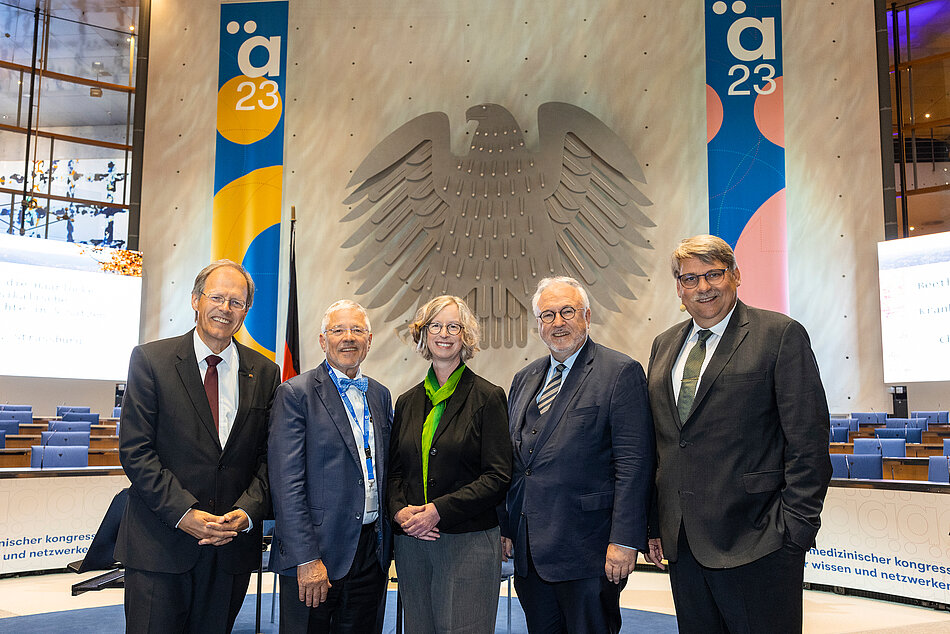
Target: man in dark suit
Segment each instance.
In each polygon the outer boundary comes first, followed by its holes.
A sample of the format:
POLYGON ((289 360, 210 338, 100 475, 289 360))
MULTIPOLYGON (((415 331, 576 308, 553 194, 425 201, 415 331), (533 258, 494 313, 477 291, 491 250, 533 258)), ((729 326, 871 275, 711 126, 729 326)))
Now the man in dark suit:
POLYGON ((125 601, 126 627, 128 632, 229 632, 245 597, 251 572, 259 566, 262 522, 269 513, 266 455, 269 410, 279 378, 278 368, 272 361, 233 340, 253 302, 254 284, 246 270, 232 261, 220 260, 203 269, 196 278, 191 299, 196 315, 196 328, 183 336, 144 344, 133 349, 120 420, 120 461, 131 482, 128 504, 118 533, 115 557, 125 565, 125 601))
POLYGON ((362 374, 360 368, 373 340, 366 310, 354 302, 343 299, 331 305, 323 318, 320 340, 327 362, 280 385, 275 398, 269 447, 269 463, 276 522, 274 546, 270 561, 270 569, 280 573, 280 631, 343 634, 381 633, 392 541, 390 522, 384 509, 392 413, 390 390, 362 374))
POLYGON ((533 362, 514 376, 509 396, 509 420, 514 449, 513 477, 502 519, 503 549, 515 562, 515 583, 531 634, 618 632, 621 626, 619 595, 635 565, 638 551, 647 545, 647 520, 654 465, 654 438, 644 373, 640 364, 627 356, 593 342, 588 336, 591 312, 586 291, 573 278, 561 277, 542 279, 532 301, 541 337, 551 354, 533 362))
POLYGON ((805 552, 813 545, 831 472, 827 443, 829 415, 816 361, 805 328, 783 314, 748 307, 736 298, 741 277, 731 247, 717 236, 701 235, 683 241, 673 253, 672 268, 678 294, 692 318, 657 336, 652 348, 648 382, 656 434, 658 464, 656 478, 659 535, 651 534, 649 559, 660 566, 664 555, 670 563, 670 577, 680 632, 801 632, 802 623, 802 584, 805 552))

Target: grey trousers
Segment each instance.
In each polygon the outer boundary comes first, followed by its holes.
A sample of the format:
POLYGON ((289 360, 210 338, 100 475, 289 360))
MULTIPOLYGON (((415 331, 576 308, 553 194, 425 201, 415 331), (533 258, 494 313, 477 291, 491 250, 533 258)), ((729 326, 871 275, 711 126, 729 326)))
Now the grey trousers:
POLYGON ((490 634, 494 632, 500 587, 501 549, 499 528, 495 527, 489 530, 456 534, 442 533, 437 540, 429 542, 402 535, 395 536, 395 559, 399 592, 403 602, 406 634, 490 634))

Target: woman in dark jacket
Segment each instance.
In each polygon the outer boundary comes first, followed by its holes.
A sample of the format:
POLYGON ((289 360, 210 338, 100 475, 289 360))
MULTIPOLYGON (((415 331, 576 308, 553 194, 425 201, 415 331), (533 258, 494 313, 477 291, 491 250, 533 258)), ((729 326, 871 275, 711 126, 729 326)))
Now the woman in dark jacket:
POLYGON ((387 503, 395 531, 395 559, 408 634, 433 634, 445 632, 490 633, 494 630, 499 593, 501 554, 496 505, 503 500, 511 478, 512 452, 504 391, 473 373, 464 363, 478 350, 479 330, 477 320, 461 298, 441 295, 421 307, 409 329, 419 352, 432 363, 425 380, 400 396, 395 404, 387 503))

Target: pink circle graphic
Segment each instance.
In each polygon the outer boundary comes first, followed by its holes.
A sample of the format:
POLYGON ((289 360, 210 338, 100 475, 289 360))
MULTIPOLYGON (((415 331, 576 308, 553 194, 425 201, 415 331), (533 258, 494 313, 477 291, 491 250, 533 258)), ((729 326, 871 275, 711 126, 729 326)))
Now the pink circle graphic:
POLYGON ((707 144, 714 138, 721 128, 724 116, 724 112, 722 102, 715 90, 707 84, 706 89, 707 127, 707 144))
POLYGON ((754 106, 754 119, 759 130, 770 142, 784 148, 784 120, 783 97, 783 76, 775 78, 775 90, 768 94, 761 94, 756 98, 754 106))

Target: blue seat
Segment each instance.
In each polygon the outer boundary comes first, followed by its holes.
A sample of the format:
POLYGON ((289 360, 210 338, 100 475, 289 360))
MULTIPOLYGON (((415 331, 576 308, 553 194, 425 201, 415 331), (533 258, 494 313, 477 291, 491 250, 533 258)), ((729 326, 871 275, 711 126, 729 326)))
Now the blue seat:
POLYGON ((845 427, 852 431, 859 431, 859 424, 857 419, 851 418, 831 418, 830 420, 831 426, 836 427, 845 427))
POLYGON ((112 414, 112 418, 119 418, 121 414, 121 407, 114 407, 113 410, 112 414))
POLYGON ((19 435, 19 422, 13 419, 6 419, 0 418, 0 431, 4 431, 8 435, 19 435))
POLYGON ((887 412, 851 412, 850 417, 858 420, 859 424, 878 423, 882 423, 886 420, 887 412))
POLYGON ((39 446, 33 445, 31 449, 31 468, 55 468, 88 467, 88 447, 82 446, 39 446))
POLYGON ((2 430, 0 430, 0 449, 6 448, 5 447, 5 440, 6 432, 2 430))
POLYGON ((32 412, 32 405, 6 404, 0 404, 0 412, 9 411, 28 411, 32 412))
POLYGON ((833 470, 832 477, 847 479, 883 479, 883 458, 877 454, 830 454, 833 470))
POLYGON ((830 433, 829 442, 833 442, 844 443, 848 442, 849 438, 849 429, 846 427, 830 427, 830 433))
POLYGON ((946 456, 930 456, 928 464, 928 481, 935 482, 950 483, 950 457, 946 456))
POLYGON ((928 422, 926 418, 888 418, 886 421, 886 427, 891 428, 918 428, 925 431, 928 430, 928 422))
POLYGON ((950 456, 950 439, 944 439, 943 442, 943 455, 946 456, 950 456))
POLYGON ((77 406, 63 405, 61 406, 57 406, 56 411, 56 417, 62 417, 68 413, 89 413, 91 410, 91 408, 87 406, 77 406))
POLYGON ((876 454, 885 457, 905 457, 906 453, 905 440, 897 438, 854 438, 854 454, 876 454))
POLYGON ((48 431, 43 431, 41 434, 41 442, 43 446, 84 446, 88 448, 90 444, 90 432, 70 431, 72 432, 48 431))
POLYGON ((911 418, 926 418, 930 423, 941 424, 946 424, 950 423, 950 412, 946 411, 911 411, 911 418))
POLYGON ((84 421, 50 421, 48 425, 48 430, 55 432, 82 432, 91 433, 91 423, 84 421))
POLYGON ((29 424, 33 423, 33 415, 32 410, 12 410, 10 411, 4 411, 2 416, 0 418, 5 419, 15 419, 21 424, 29 424))
POLYGON ((62 421, 84 421, 93 424, 99 424, 99 413, 77 412, 66 412, 61 418, 62 421))
POLYGON ((919 428, 913 428, 909 427, 904 429, 898 428, 875 428, 875 437, 880 438, 899 438, 904 439, 906 443, 921 443, 923 430, 919 428))

